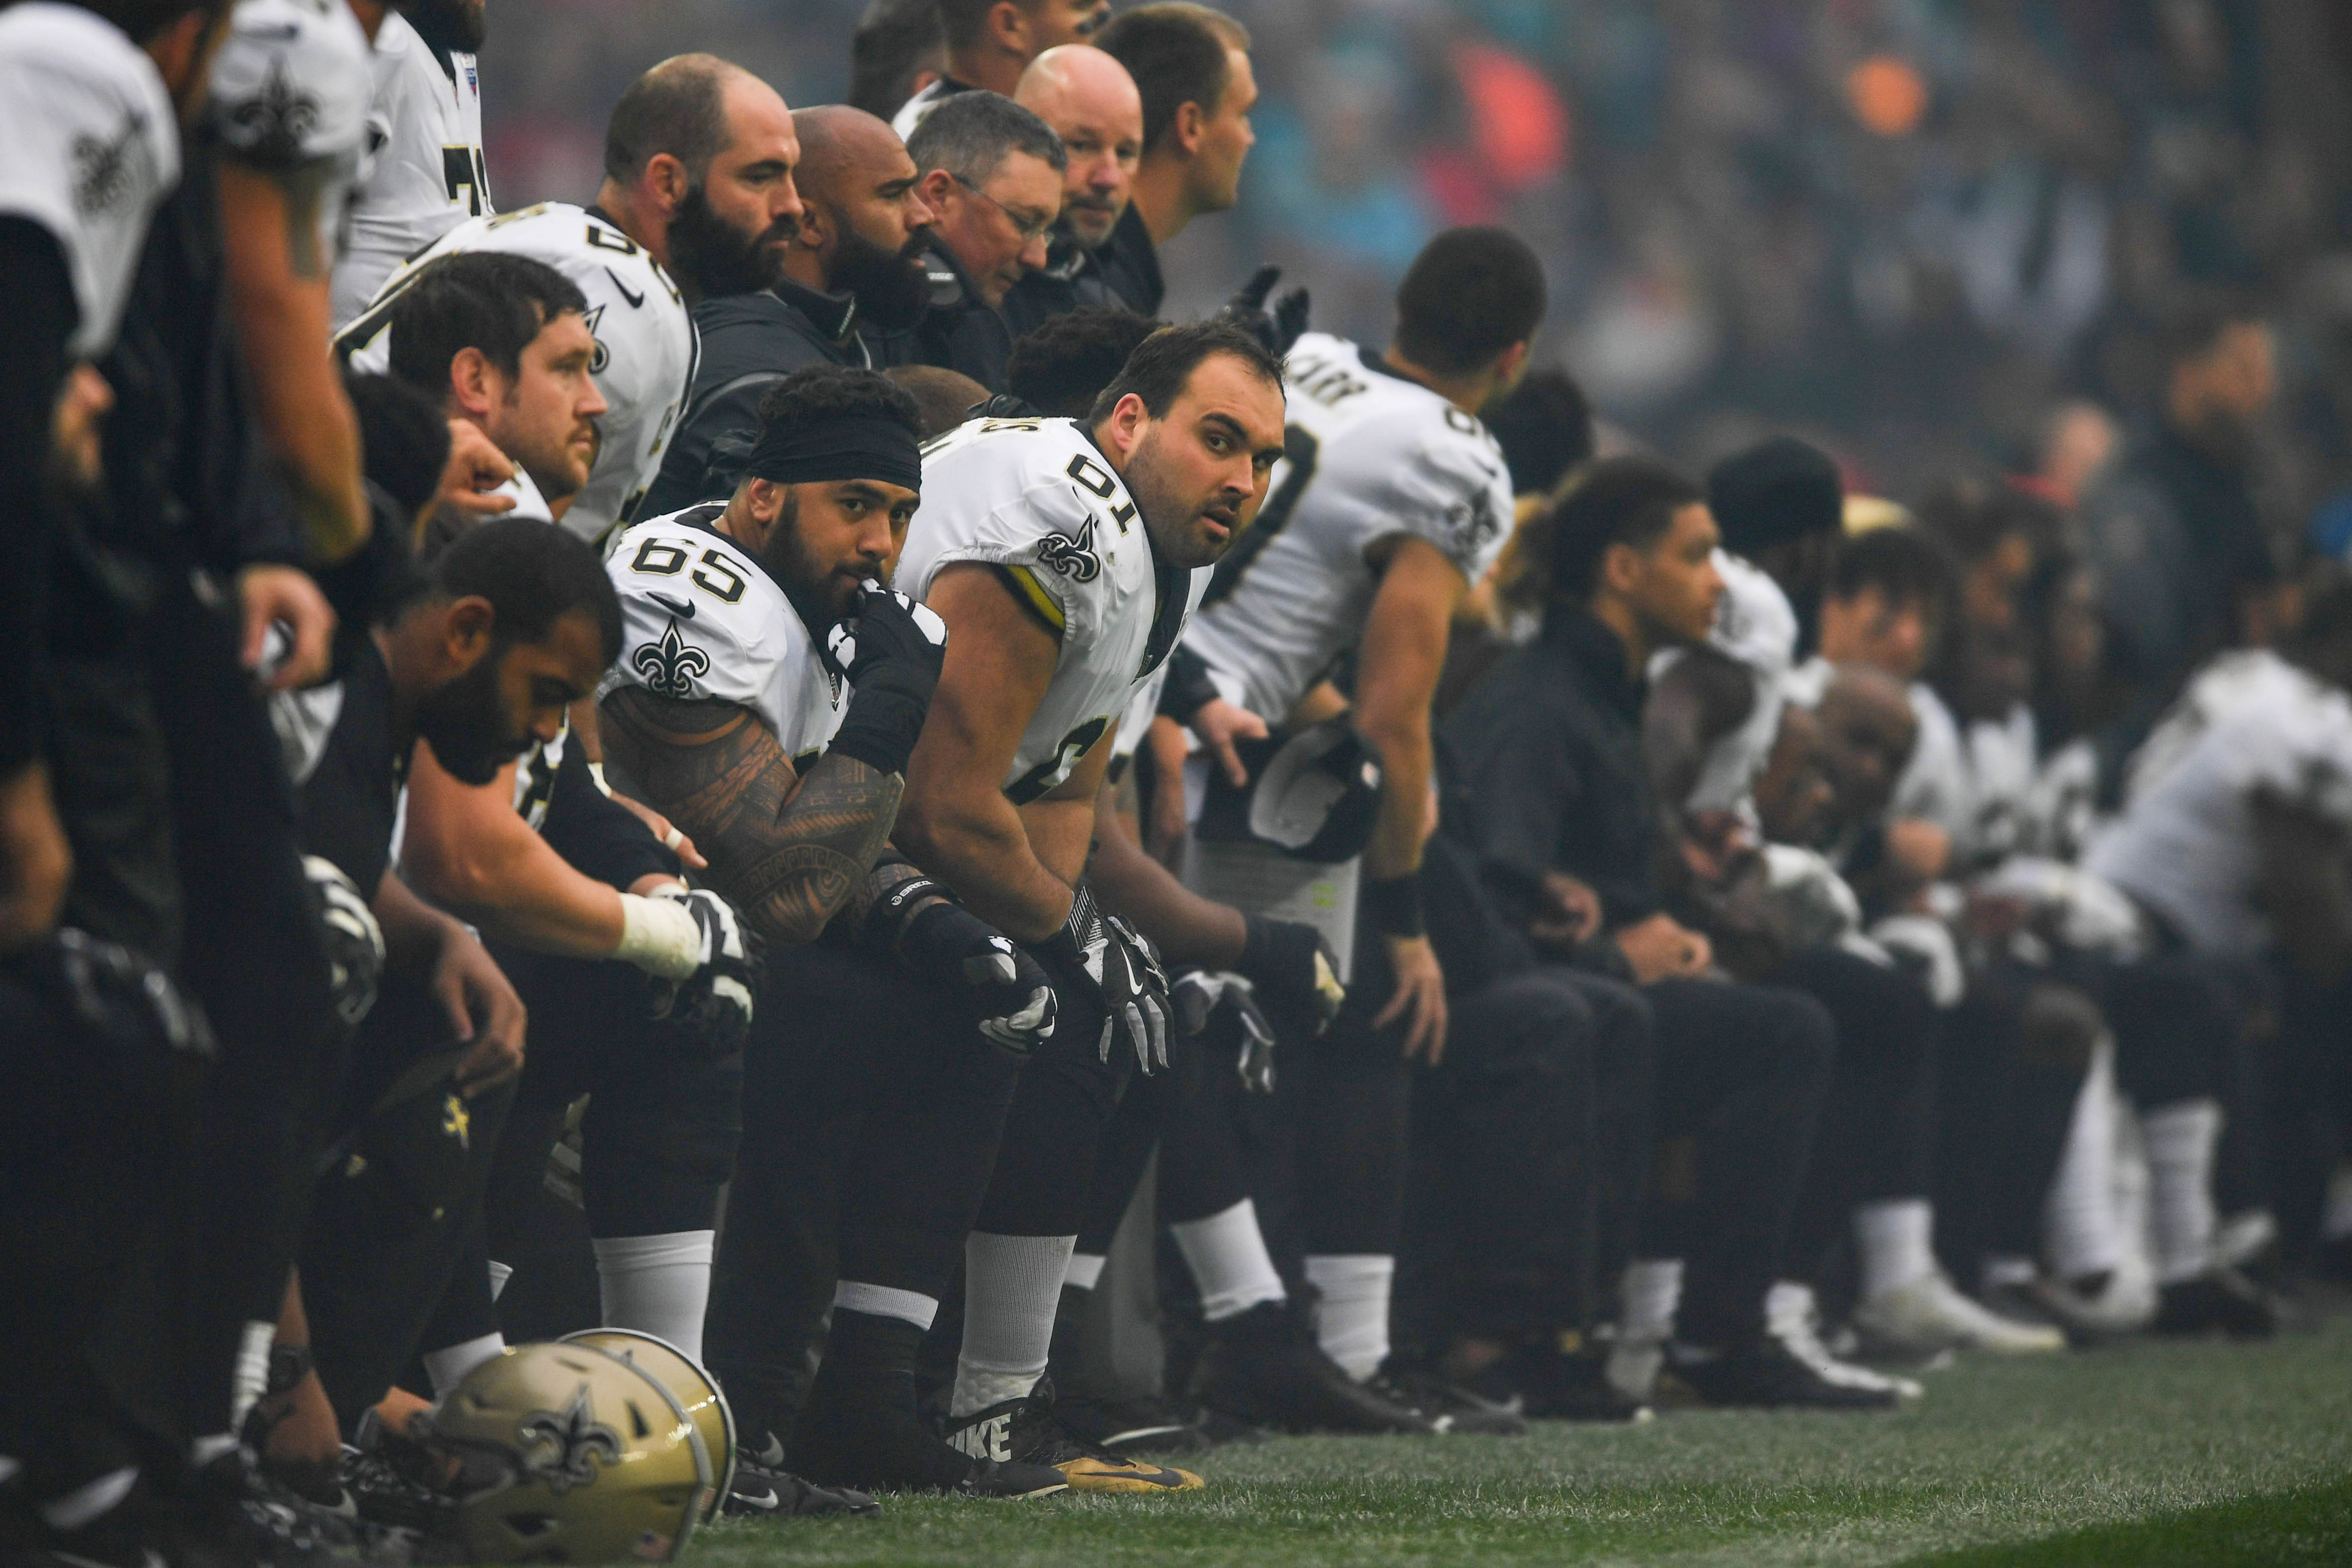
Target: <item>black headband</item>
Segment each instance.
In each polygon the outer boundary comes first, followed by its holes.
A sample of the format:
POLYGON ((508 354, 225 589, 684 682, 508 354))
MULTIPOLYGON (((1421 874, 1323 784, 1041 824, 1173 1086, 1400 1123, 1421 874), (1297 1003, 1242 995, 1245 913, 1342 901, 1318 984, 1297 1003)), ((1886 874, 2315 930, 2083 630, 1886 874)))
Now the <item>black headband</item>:
POLYGON ((860 479, 890 484, 919 491, 921 486, 921 463, 917 437, 899 422, 874 415, 845 415, 840 417, 795 421, 764 429, 751 452, 745 471, 749 476, 782 485, 860 479))

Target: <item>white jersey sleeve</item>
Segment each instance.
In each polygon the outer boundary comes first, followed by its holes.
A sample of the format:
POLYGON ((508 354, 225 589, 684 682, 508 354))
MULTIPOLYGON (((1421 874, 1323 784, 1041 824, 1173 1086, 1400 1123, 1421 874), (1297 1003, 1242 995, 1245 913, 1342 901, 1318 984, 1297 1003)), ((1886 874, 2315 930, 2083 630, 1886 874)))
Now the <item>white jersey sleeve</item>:
POLYGON ((1384 541, 1409 535, 1427 540, 1474 583, 1492 565, 1507 540, 1514 512, 1507 465, 1497 444, 1481 423, 1427 388, 1394 373, 1357 344, 1324 334, 1301 336, 1285 365, 1287 404, 1286 450, 1257 517, 1217 566, 1206 603, 1188 639, 1218 675, 1238 680, 1250 710, 1279 721, 1360 638, 1378 584, 1367 553, 1384 541))
POLYGON ((394 273, 367 310, 346 326, 337 339, 357 369, 378 371, 389 366, 391 305, 422 267, 449 254, 488 251, 526 256, 548 264, 578 286, 588 301, 587 323, 597 342, 592 373, 609 407, 597 421, 601 444, 588 483, 562 519, 567 528, 593 543, 632 515, 656 474, 698 363, 698 338, 679 290, 660 265, 607 218, 570 204, 551 203, 461 223, 394 273))
POLYGON ((350 207, 346 248, 331 283, 333 320, 338 329, 361 313, 396 267, 467 217, 493 213, 482 149, 482 117, 478 61, 470 52, 434 50, 398 11, 388 12, 376 36, 373 58, 373 89, 367 117, 371 162, 350 207))
POLYGON ((925 447, 923 504, 911 525, 898 572, 898 588, 924 599, 940 571, 950 564, 977 563, 994 569, 1011 593, 1058 638, 1056 674, 1025 729, 1003 788, 1017 804, 1034 799, 1060 784, 1127 709, 1137 685, 1162 666, 1206 584, 1207 571, 1184 572, 1158 559, 1137 507, 1108 462, 1074 421, 1057 420, 974 420, 925 447))
POLYGON ((237 0, 229 33, 213 64, 209 112, 228 157, 272 172, 315 171, 322 182, 318 220, 320 254, 331 262, 350 194, 362 172, 368 102, 373 91, 371 50, 355 17, 343 0, 237 0))
MULTIPOLYGON (((1799 632, 1796 616, 1782 590, 1766 572, 1741 558, 1719 550, 1714 559, 1726 589, 1707 645, 1748 671, 1753 695, 1748 716, 1737 729, 1717 738, 1708 748, 1687 805, 1694 810, 1752 811, 1750 789, 1769 761, 1778 734, 1799 632)), ((1678 662, 1683 651, 1670 648, 1654 656, 1649 672, 1654 682, 1678 662)))
POLYGON ((1916 725, 1916 737, 1911 757, 1895 786, 1888 813, 1893 817, 1924 819, 1944 829, 1958 848, 1969 833, 1972 810, 1958 726, 1938 695, 1925 683, 1912 683, 1907 693, 1916 725))
POLYGON ((26 0, 0 11, 0 214, 30 220, 56 238, 80 315, 68 347, 76 357, 97 358, 113 344, 153 212, 179 179, 180 155, 174 107, 150 57, 114 26, 79 6, 26 0))
POLYGON ((826 748, 845 713, 850 691, 825 662, 806 626, 777 584, 747 550, 714 528, 725 507, 711 503, 635 524, 621 533, 606 563, 624 611, 623 651, 602 690, 630 685, 667 698, 726 703, 749 709, 770 729, 796 768, 803 770, 826 748))

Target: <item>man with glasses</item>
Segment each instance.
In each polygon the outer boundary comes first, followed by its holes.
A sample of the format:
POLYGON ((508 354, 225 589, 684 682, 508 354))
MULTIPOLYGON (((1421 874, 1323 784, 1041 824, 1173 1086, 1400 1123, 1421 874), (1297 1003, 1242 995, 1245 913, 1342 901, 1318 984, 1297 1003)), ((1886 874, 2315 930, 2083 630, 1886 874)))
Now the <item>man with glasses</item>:
POLYGON ((897 109, 892 120, 893 129, 908 141, 934 109, 953 96, 981 89, 1011 97, 1025 68, 1046 50, 1087 41, 1106 25, 1111 13, 1108 0, 940 0, 935 8, 945 49, 945 70, 897 109))
POLYGON ((1061 211, 1067 153, 1055 131, 1028 110, 996 93, 974 90, 940 103, 908 140, 908 151, 920 174, 916 189, 936 217, 929 263, 931 307, 911 331, 883 337, 877 358, 886 364, 923 363, 956 370, 995 392, 1003 391, 1013 334, 996 309, 1015 284, 1047 260, 1047 234, 1061 211))

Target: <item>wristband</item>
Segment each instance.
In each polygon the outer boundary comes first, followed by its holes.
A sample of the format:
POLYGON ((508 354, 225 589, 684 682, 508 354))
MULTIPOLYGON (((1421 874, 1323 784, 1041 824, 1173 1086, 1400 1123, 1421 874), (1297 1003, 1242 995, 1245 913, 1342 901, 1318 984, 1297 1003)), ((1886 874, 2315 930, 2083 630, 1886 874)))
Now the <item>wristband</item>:
POLYGON ((1410 873, 1402 876, 1381 880, 1367 879, 1362 885, 1361 907, 1376 931, 1383 936, 1401 938, 1417 938, 1425 936, 1424 919, 1417 875, 1410 873))
POLYGON ((897 883, 875 900, 861 928, 861 937, 886 952, 898 954, 908 931, 924 909, 926 899, 960 906, 960 902, 950 889, 919 873, 897 883))
POLYGON ((613 794, 606 779, 604 765, 600 762, 593 761, 586 764, 587 769, 598 791, 608 798, 613 794))
POLYGON ((1206 663, 1198 653, 1180 643, 1167 660, 1167 672, 1156 712, 1185 724, 1205 705, 1220 696, 1206 663))
POLYGON ((929 706, 928 695, 913 677, 883 664, 866 673, 858 681, 848 710, 827 747, 828 752, 847 756, 886 774, 905 775, 911 752, 920 734, 929 706))
POLYGON ((623 936, 612 956, 666 980, 680 981, 691 977, 702 966, 703 929, 683 904, 676 900, 620 894, 625 925, 623 936))

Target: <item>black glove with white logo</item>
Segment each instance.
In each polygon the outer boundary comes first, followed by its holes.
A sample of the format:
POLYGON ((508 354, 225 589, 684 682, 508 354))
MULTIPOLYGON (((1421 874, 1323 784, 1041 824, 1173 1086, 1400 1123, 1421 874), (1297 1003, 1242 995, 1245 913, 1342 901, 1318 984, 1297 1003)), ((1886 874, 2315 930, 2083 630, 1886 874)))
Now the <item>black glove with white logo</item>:
POLYGON ((1276 300, 1269 310, 1266 302, 1282 272, 1279 267, 1269 265, 1263 267, 1211 318, 1215 323, 1234 327, 1258 340, 1278 360, 1286 357, 1299 337, 1308 329, 1309 298, 1306 287, 1296 288, 1276 300))
POLYGON ((1275 1080, 1274 1057, 1276 1040, 1272 1025, 1257 1005, 1252 982, 1238 974, 1195 970, 1183 975, 1175 981, 1171 997, 1181 1035, 1203 1037, 1207 1047, 1231 1043, 1236 1051, 1236 1067, 1245 1092, 1271 1094, 1275 1080))
POLYGON ((700 964, 693 975, 677 982, 649 976, 651 1009, 661 1040, 690 1054, 716 1060, 741 1051, 754 1015, 754 998, 765 949, 760 938, 717 893, 673 886, 652 895, 681 904, 701 931, 700 964))
POLYGON ((1115 1034, 1123 1032, 1135 1052, 1139 1070, 1147 1075, 1169 1063, 1167 1037, 1171 1014, 1168 979, 1150 942, 1120 917, 1101 915, 1087 887, 1080 886, 1064 927, 1034 949, 1060 987, 1090 993, 1103 1011, 1104 1020, 1097 1048, 1099 1060, 1108 1062, 1115 1034))
POLYGON ((1245 945, 1234 969, 1249 979, 1268 1003, 1286 1011, 1294 1009, 1313 1020, 1314 1032, 1319 1036, 1337 1017, 1345 1002, 1346 989, 1339 978, 1336 956, 1325 936, 1311 925, 1245 914, 1245 945))
POLYGON ((861 930, 861 939, 897 956, 913 969, 953 986, 964 995, 975 1031, 999 1050, 1014 1058, 1025 1059, 1054 1034, 1059 1005, 1050 979, 1035 958, 961 905, 950 890, 926 877, 913 876, 894 885, 875 905, 861 930))
POLYGON ((853 700, 828 749, 856 758, 881 772, 904 775, 943 665, 947 627, 936 612, 873 580, 866 580, 858 614, 834 626, 827 638, 827 660, 854 687, 853 700))

